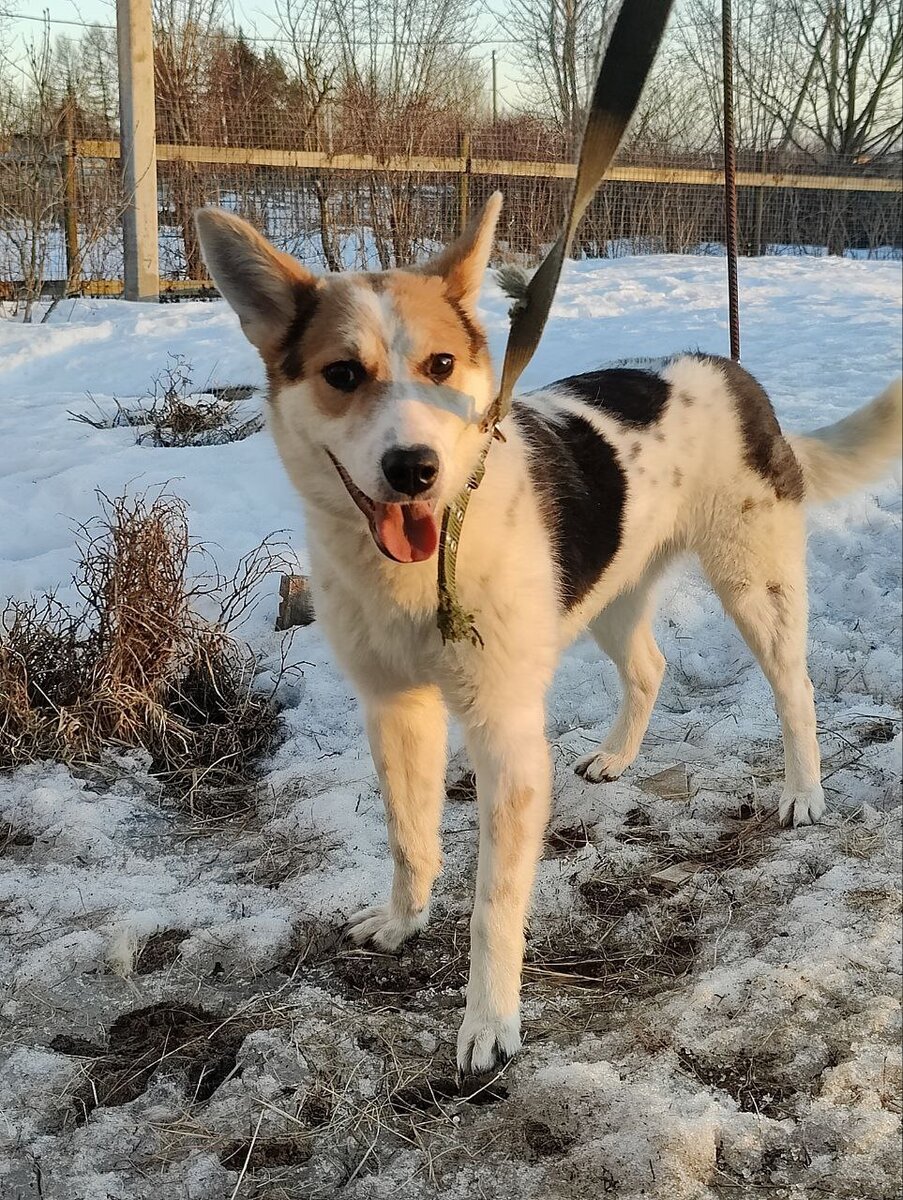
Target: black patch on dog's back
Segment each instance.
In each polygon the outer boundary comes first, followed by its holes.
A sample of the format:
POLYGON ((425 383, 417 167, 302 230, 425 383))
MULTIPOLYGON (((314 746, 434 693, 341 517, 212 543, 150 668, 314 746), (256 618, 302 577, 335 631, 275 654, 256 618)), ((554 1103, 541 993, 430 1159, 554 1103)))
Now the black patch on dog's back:
POLYGON ((669 399, 670 385, 656 373, 636 368, 610 368, 576 375, 557 381, 552 387, 566 389, 578 399, 616 418, 621 424, 631 428, 644 428, 656 422, 661 418, 669 399))
POLYGON ((530 475, 540 499, 540 506, 557 562, 561 603, 567 611, 580 603, 594 586, 619 549, 626 492, 626 478, 612 446, 583 417, 567 415, 551 423, 532 408, 516 403, 513 410, 515 421, 527 445, 530 475))
POLYGON ((790 445, 784 437, 769 397, 758 381, 735 361, 716 356, 698 355, 700 359, 718 368, 724 377, 738 413, 744 444, 744 455, 747 465, 772 486, 778 499, 801 502, 805 491, 802 469, 790 445))

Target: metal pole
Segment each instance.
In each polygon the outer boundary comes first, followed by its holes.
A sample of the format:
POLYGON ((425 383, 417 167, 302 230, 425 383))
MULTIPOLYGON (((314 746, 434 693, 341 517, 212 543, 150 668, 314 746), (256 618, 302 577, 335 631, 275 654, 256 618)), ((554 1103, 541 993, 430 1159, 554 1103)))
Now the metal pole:
POLYGON ((733 48, 730 0, 722 0, 723 129, 725 189, 725 233, 728 273, 729 324, 730 334, 730 355, 733 360, 740 361, 739 297, 738 286, 738 223, 733 96, 733 48))
POLYGON ((123 192, 123 211, 124 293, 127 300, 154 301, 159 300, 159 279, 153 37, 152 32, 151 0, 117 0, 117 34, 120 100, 120 158, 123 192))

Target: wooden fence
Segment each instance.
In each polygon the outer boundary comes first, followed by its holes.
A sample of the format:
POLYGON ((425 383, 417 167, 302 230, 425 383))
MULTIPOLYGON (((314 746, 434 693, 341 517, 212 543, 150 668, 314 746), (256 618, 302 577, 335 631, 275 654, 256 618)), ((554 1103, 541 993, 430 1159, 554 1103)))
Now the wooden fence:
MULTIPOLYGON (((192 194, 190 187, 177 205, 178 216, 162 223, 185 232, 176 241, 185 248, 184 261, 166 273, 180 277, 158 280, 161 298, 215 293, 196 252, 192 258, 187 252, 193 207, 242 188, 236 180, 253 180, 257 197, 317 188, 323 178, 340 191, 420 188, 421 204, 441 206, 425 240, 442 241, 466 222, 472 193, 483 196, 493 186, 507 187, 511 229, 531 228, 521 234, 524 244, 509 247, 517 254, 542 242, 557 219, 555 207, 576 172, 571 162, 489 158, 472 155, 466 134, 453 155, 388 155, 163 143, 156 143, 154 169, 161 164, 160 191, 153 193, 165 211, 175 177, 211 181, 211 187, 192 194), (539 220, 537 199, 546 205, 539 220)), ((655 244, 659 234, 666 250, 717 242, 722 171, 699 165, 646 164, 628 161, 614 166, 607 176, 609 204, 607 236, 601 222, 589 232, 583 253, 606 253, 605 236, 655 244), (629 197, 649 198, 645 208, 628 206, 629 197), (669 219, 681 228, 671 241, 665 228, 669 219), (706 212, 695 222, 690 218, 697 208, 706 212)), ((105 265, 102 277, 86 261, 83 229, 98 226, 92 189, 100 172, 109 181, 101 216, 108 239, 114 238, 122 209, 117 169, 120 141, 69 137, 58 143, 54 156, 62 182, 60 225, 65 259, 65 279, 48 279, 39 289, 56 294, 120 295, 129 289, 105 265)), ((852 213, 863 204, 882 210, 882 229, 890 234, 889 244, 899 245, 899 213, 903 182, 865 167, 842 174, 780 169, 739 171, 738 187, 748 200, 748 253, 761 253, 769 240, 762 232, 762 212, 772 196, 776 209, 852 213)), ((22 285, 10 279, 0 283, 0 298, 22 293, 22 285)), ((367 227, 367 215, 352 211, 345 229, 367 227)), ((314 240, 320 231, 303 230, 314 240)), ((152 235, 157 238, 156 211, 152 235)), ((778 217, 773 229, 783 228, 778 217)))
MULTIPOLYGON (((248 167, 254 166, 373 173, 441 174, 571 179, 575 178, 576 168, 573 163, 490 159, 460 156, 390 156, 385 158, 361 154, 336 154, 314 151, 166 144, 156 145, 156 161, 248 167)), ((774 188, 899 193, 903 188, 902 181, 879 176, 740 171, 737 176, 738 187, 774 188)), ((663 184, 720 186, 724 183, 721 170, 699 168, 627 165, 611 167, 606 178, 612 181, 663 184)), ((120 142, 81 139, 74 142, 71 152, 78 158, 119 160, 120 142)))

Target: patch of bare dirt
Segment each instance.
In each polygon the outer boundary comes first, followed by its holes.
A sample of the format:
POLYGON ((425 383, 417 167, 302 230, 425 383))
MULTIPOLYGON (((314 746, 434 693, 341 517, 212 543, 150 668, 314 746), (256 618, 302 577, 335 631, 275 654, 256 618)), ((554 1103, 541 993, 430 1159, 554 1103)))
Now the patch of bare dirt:
POLYGON ((328 959, 320 964, 313 977, 346 999, 362 1001, 369 1006, 409 1011, 428 1011, 438 1008, 459 1008, 464 1004, 463 990, 467 979, 469 939, 468 924, 452 917, 439 921, 403 947, 398 955, 365 948, 357 949, 343 942, 328 959))
POLYGON ((182 929, 170 929, 156 932, 150 936, 139 951, 134 969, 135 974, 144 975, 167 969, 178 959, 180 943, 189 936, 189 931, 182 929))
POLYGON ((541 1120, 527 1119, 520 1128, 524 1144, 524 1156, 529 1161, 536 1161, 546 1158, 560 1158, 567 1154, 575 1140, 573 1134, 555 1132, 541 1120))
POLYGON ((581 822, 577 825, 553 829, 546 834, 544 858, 561 858, 577 852, 591 844, 592 840, 585 824, 581 822))
POLYGON ((236 1054, 249 1030, 247 1022, 231 1021, 194 1006, 164 1002, 124 1014, 111 1025, 106 1048, 98 1047, 80 1039, 61 1036, 54 1039, 50 1047, 58 1052, 85 1058, 84 1079, 76 1088, 72 1100, 77 1122, 83 1123, 96 1108, 124 1105, 139 1097, 158 1073, 184 1075, 187 1099, 193 1104, 203 1104, 236 1069, 236 1054))
POLYGON ((35 839, 30 833, 7 822, 0 822, 0 857, 9 854, 16 850, 27 849, 34 845, 35 839))
POLYGON ((465 771, 460 777, 448 784, 446 794, 448 800, 454 803, 475 803, 477 798, 475 775, 473 771, 465 771))
POLYGON ((475 1079, 459 1080, 449 1077, 437 1077, 428 1079, 418 1084, 400 1088, 390 1095, 391 1108, 399 1115, 409 1115, 417 1113, 426 1113, 432 1115, 448 1115, 457 1104, 464 1103, 480 1107, 498 1103, 507 1099, 509 1094, 508 1086, 496 1078, 486 1082, 475 1079))
POLYGON ((678 1057, 683 1067, 704 1085, 724 1091, 735 1100, 740 1110, 779 1120, 792 1114, 795 1100, 801 1090, 799 1077, 792 1081, 786 1078, 779 1062, 772 1057, 743 1055, 731 1062, 717 1061, 706 1061, 685 1051, 678 1051, 678 1057))

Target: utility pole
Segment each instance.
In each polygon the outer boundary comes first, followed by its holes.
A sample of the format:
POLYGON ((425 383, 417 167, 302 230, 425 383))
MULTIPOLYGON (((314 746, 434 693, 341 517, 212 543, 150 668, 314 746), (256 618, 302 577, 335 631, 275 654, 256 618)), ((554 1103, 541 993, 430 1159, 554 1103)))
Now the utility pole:
POLYGON ((159 273, 154 68, 151 0, 117 0, 117 36, 120 102, 120 160, 123 194, 124 295, 127 300, 156 302, 159 298, 159 273))
POLYGON ((491 52, 492 76, 492 115, 493 127, 497 124, 498 117, 497 98, 497 54, 495 48, 491 52))

